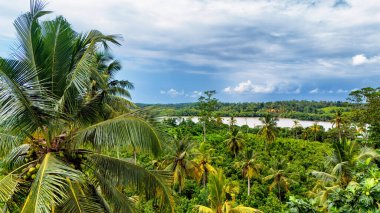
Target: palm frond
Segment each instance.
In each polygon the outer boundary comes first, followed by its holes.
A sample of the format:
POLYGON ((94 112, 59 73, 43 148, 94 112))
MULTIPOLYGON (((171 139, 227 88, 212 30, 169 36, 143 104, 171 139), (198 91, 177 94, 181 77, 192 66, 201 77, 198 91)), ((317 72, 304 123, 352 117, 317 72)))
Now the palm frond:
POLYGON ((66 180, 68 178, 73 181, 80 181, 80 172, 67 166, 62 162, 55 158, 52 153, 47 153, 36 175, 36 177, 31 187, 28 195, 26 199, 22 208, 21 213, 41 213, 50 212, 53 206, 56 207, 68 198, 67 189, 70 186, 66 180))
POLYGON ((337 179, 337 177, 333 175, 329 174, 325 172, 313 171, 312 174, 313 175, 317 178, 323 180, 321 181, 327 182, 336 181, 337 179))
POLYGON ((156 156, 159 154, 162 148, 158 136, 155 131, 147 122, 140 118, 134 117, 127 114, 120 116, 97 123, 84 129, 78 131, 75 136, 79 144, 87 143, 91 143, 95 148, 101 148, 99 149, 118 147, 132 145, 136 148, 147 151, 151 153, 156 156))
POLYGON ((30 145, 28 144, 23 144, 23 145, 16 147, 7 155, 5 156, 1 162, 1 167, 7 171, 11 171, 21 166, 24 162, 25 157, 30 147, 30 145))
POLYGON ((211 208, 204 206, 200 205, 196 205, 194 208, 194 210, 198 211, 198 213, 214 213, 214 212, 211 208))
POLYGON ((98 197, 103 197, 104 196, 106 199, 104 199, 102 203, 110 209, 109 204, 113 204, 114 213, 115 212, 125 213, 136 212, 136 208, 133 203, 129 200, 127 196, 120 192, 111 181, 107 179, 100 173, 96 171, 94 172, 94 176, 96 179, 96 181, 93 181, 97 187, 98 186, 101 190, 101 194, 104 195, 98 197))
POLYGON ((51 109, 52 103, 50 98, 42 87, 39 82, 35 80, 38 74, 26 63, 9 60, 0 59, 0 116, 1 118, 0 125, 9 130, 16 132, 30 132, 41 126, 49 117, 51 109))
POLYGON ((8 133, 8 132, 3 131, 2 132, 0 128, 0 157, 4 156, 6 154, 11 150, 21 143, 22 139, 22 138, 17 135, 8 133))
POLYGON ((100 174, 114 183, 117 184, 126 184, 137 187, 137 189, 144 189, 146 198, 149 199, 155 198, 159 203, 160 206, 164 206, 164 204, 172 211, 174 211, 173 206, 173 199, 169 187, 172 182, 172 173, 167 171, 150 171, 143 168, 133 163, 127 161, 114 158, 98 154, 94 154, 90 156, 89 155, 89 159, 100 174))
POLYGON ((10 173, 4 177, 0 180, 0 202, 7 202, 13 195, 17 189, 19 183, 18 179, 18 175, 17 175, 13 173, 10 173))
POLYGON ((96 197, 92 196, 89 189, 84 185, 78 182, 72 182, 69 178, 65 178, 68 184, 68 188, 67 192, 68 198, 57 208, 57 212, 68 213, 91 213, 95 212, 100 213, 105 212, 101 204, 98 203, 96 197))
POLYGON ((232 213, 261 213, 263 212, 259 210, 254 208, 242 206, 238 206, 234 208, 232 208, 227 212, 232 213))

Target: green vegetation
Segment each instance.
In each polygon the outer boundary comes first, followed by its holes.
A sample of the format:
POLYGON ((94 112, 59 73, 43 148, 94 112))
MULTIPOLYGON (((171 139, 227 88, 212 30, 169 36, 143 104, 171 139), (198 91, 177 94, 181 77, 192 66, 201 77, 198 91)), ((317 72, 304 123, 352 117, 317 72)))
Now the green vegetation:
MULTIPOLYGON (((261 117, 268 113, 276 113, 279 117, 286 118, 290 118, 302 120, 323 121, 329 121, 334 118, 335 112, 340 111, 344 114, 348 114, 356 104, 348 102, 339 102, 318 101, 320 102, 312 101, 298 101, 294 100, 292 101, 283 101, 260 103, 219 103, 214 111, 214 115, 218 117, 229 117, 233 116, 238 117, 261 117)), ((184 103, 182 104, 155 104, 151 105, 143 104, 136 104, 141 107, 155 108, 151 111, 157 116, 201 116, 201 111, 198 103, 184 103)))
MULTIPOLYGON (((42 21, 41 17, 48 13, 40 1, 31 1, 31 11, 20 16, 15 23, 19 39, 20 48, 15 50, 13 59, 0 59, 0 206, 3 212, 42 212, 140 212, 144 213, 163 212, 194 213, 315 212, 380 212, 380 155, 378 150, 380 145, 380 115, 379 111, 380 89, 366 88, 351 93, 349 98, 354 103, 312 102, 296 101, 264 103, 221 104, 214 96, 216 91, 206 91, 197 104, 183 105, 176 110, 183 113, 187 110, 201 117, 199 124, 187 119, 178 124, 171 118, 159 123, 146 111, 140 109, 128 100, 133 85, 129 81, 113 79, 122 66, 110 56, 109 44, 119 44, 116 36, 103 34, 95 30, 84 34, 75 32, 63 17, 42 21), (303 128, 296 120, 292 128, 277 128, 278 117, 287 115, 328 120, 334 124, 332 129, 326 130, 316 123, 312 127, 303 128), (220 115, 252 116, 262 114, 260 127, 237 126, 233 116, 229 125, 221 123, 220 115)), ((153 114, 166 113, 169 108, 153 109, 153 114)))

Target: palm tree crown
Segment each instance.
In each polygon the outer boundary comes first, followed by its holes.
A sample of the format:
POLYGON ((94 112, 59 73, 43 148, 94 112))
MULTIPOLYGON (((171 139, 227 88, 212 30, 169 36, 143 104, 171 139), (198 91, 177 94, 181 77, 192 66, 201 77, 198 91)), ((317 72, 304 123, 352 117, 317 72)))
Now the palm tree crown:
POLYGON ((0 148, 3 159, 1 167, 5 176, 0 182, 0 202, 6 203, 5 210, 13 212, 49 212, 53 211, 74 212, 134 212, 135 208, 130 199, 120 190, 120 186, 135 186, 140 192, 144 191, 148 199, 156 195, 172 209, 172 200, 167 187, 171 180, 171 174, 167 172, 146 170, 125 160, 103 155, 102 151, 111 151, 117 148, 132 145, 158 156, 161 149, 161 143, 155 131, 144 119, 134 116, 128 111, 116 115, 109 112, 118 110, 110 101, 111 96, 119 97, 119 88, 124 88, 126 84, 112 80, 112 70, 118 70, 112 61, 107 67, 101 67, 97 55, 100 50, 107 51, 110 43, 119 45, 118 37, 113 35, 105 35, 95 30, 85 33, 76 33, 62 16, 52 20, 40 21, 41 17, 51 12, 44 10, 44 3, 37 0, 31 0, 31 10, 17 18, 14 24, 17 32, 19 49, 17 47, 11 59, 0 59, 0 148))

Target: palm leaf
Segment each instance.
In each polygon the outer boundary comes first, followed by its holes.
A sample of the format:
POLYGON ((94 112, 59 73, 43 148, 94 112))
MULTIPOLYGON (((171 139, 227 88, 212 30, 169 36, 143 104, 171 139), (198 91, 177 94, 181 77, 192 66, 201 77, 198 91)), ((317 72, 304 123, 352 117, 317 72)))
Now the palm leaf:
POLYGON ((204 206, 200 205, 196 205, 194 209, 198 211, 198 213, 214 213, 214 212, 211 208, 204 206))
POLYGON ((137 189, 145 189, 145 195, 147 199, 155 198, 159 203, 161 207, 166 203, 166 207, 172 211, 174 211, 173 206, 173 199, 170 190, 168 186, 172 183, 172 173, 167 171, 150 171, 143 168, 133 163, 127 161, 114 158, 98 154, 94 154, 90 156, 89 155, 89 159, 99 173, 106 178, 111 180, 115 184, 125 185, 126 184, 137 187, 137 189))
MULTIPOLYGON (((113 183, 106 179, 103 175, 96 171, 95 170, 94 175, 96 179, 95 184, 97 186, 101 189, 101 193, 103 196, 98 196, 101 198, 103 197, 107 198, 102 201, 103 205, 108 207, 109 210, 110 208, 108 204, 109 203, 113 204, 113 208, 115 212, 125 213, 136 212, 136 209, 133 203, 127 196, 122 193, 115 187, 113 183)), ((110 209, 109 212, 111 212, 110 209)))
POLYGON ((51 212, 53 206, 56 207, 66 199, 68 198, 67 189, 70 186, 66 180, 68 178, 73 181, 80 181, 79 172, 67 166, 62 162, 55 158, 52 153, 48 153, 45 157, 38 172, 27 197, 22 208, 21 213, 44 213, 51 212))
POLYGON ((337 177, 333 175, 329 174, 325 172, 313 171, 312 174, 313 175, 317 178, 320 179, 325 182, 329 182, 337 180, 337 177))
POLYGON ((133 117, 127 114, 100 122, 79 131, 75 135, 76 138, 79 144, 87 143, 89 142, 96 148, 109 148, 132 145, 136 148, 141 150, 145 150, 157 156, 161 150, 161 144, 157 135, 153 128, 145 121, 141 118, 133 117))
POLYGON ((0 202, 7 202, 13 195, 17 189, 19 183, 18 179, 18 175, 11 173, 7 175, 0 180, 0 202))
POLYGON ((89 189, 84 185, 79 183, 80 182, 74 182, 69 179, 69 178, 65 178, 68 184, 68 199, 66 199, 63 203, 57 210, 57 212, 72 213, 91 213, 95 212, 100 213, 105 212, 103 208, 102 209, 102 205, 97 202, 97 199, 92 196, 89 189))
POLYGON ((30 147, 30 145, 28 144, 23 144, 23 145, 16 147, 2 160, 1 164, 0 164, 2 168, 8 171, 14 170, 15 169, 23 164, 24 162, 25 157, 30 147))
POLYGON ((238 206, 234 208, 232 208, 227 212, 232 213, 261 213, 263 212, 259 210, 254 208, 242 206, 238 206))
POLYGON ((21 143, 22 138, 18 136, 13 134, 10 134, 0 130, 0 156, 2 156, 7 153, 12 149, 14 148, 21 143))

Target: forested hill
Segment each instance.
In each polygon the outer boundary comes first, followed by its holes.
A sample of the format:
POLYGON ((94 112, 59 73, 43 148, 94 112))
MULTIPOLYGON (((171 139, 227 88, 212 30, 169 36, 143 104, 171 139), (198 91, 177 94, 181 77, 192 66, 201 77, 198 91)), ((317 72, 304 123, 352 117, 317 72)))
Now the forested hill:
MULTIPOLYGON (((277 113, 279 117, 287 118, 291 118, 303 120, 330 121, 333 117, 336 111, 340 110, 344 113, 349 113, 353 105, 352 103, 339 101, 335 102, 329 101, 300 101, 293 100, 289 101, 264 102, 224 103, 218 103, 217 109, 215 112, 216 116, 220 116, 251 117, 257 117, 269 112, 277 113)), ((154 114, 158 116, 198 116, 200 112, 198 108, 198 103, 180 103, 176 104, 139 104, 137 105, 144 108, 151 107, 154 114)))

